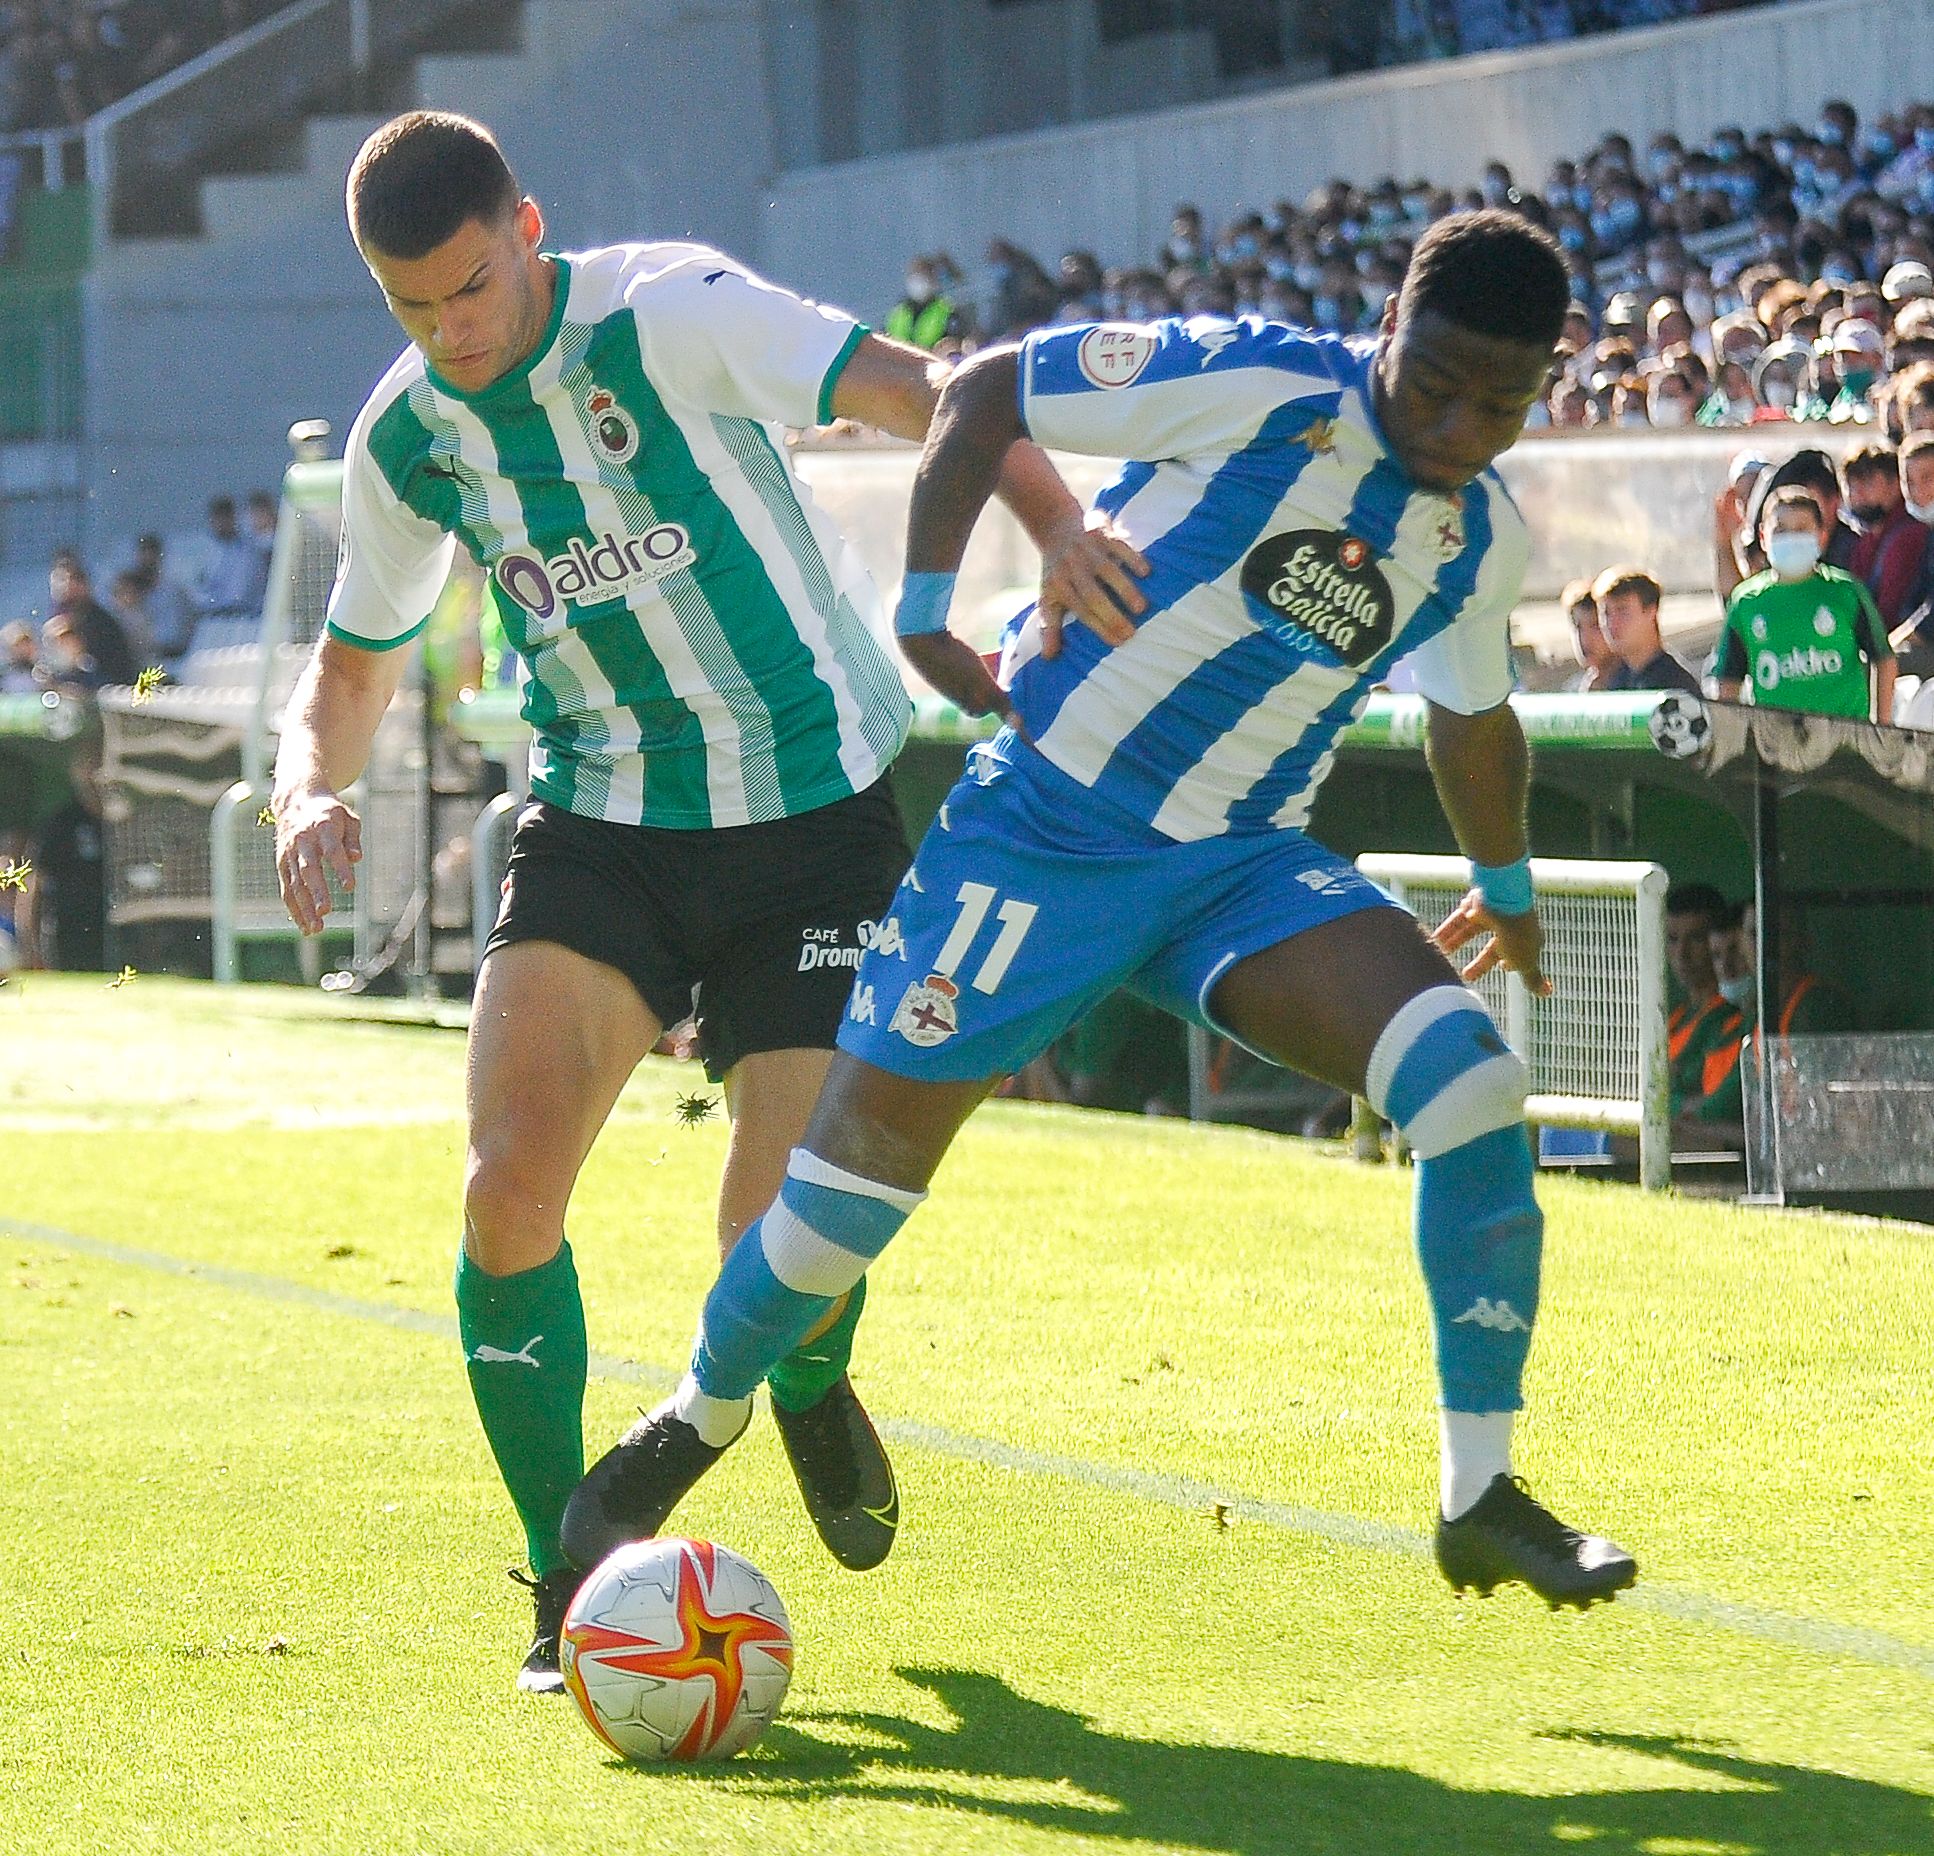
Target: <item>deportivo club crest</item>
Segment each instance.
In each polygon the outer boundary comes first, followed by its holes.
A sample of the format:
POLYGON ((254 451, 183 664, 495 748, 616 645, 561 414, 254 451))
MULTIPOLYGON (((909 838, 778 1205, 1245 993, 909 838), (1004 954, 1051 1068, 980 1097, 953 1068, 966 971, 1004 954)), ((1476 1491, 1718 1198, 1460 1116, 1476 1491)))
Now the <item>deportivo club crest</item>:
POLYGON ((637 426, 618 404, 614 396, 608 389, 598 388, 588 396, 585 407, 592 437, 600 456, 614 463, 628 462, 637 452, 640 440, 637 426))
POLYGON ((929 973, 925 980, 909 985, 894 1012, 888 1028, 917 1047, 930 1048, 938 1045, 959 1031, 956 1003, 959 993, 958 985, 942 974, 929 973))
POLYGON ((1369 544, 1358 537, 1323 529, 1308 529, 1270 536, 1258 543, 1244 561, 1240 582, 1251 615, 1276 637, 1316 662, 1362 669, 1392 640, 1394 596, 1369 544))

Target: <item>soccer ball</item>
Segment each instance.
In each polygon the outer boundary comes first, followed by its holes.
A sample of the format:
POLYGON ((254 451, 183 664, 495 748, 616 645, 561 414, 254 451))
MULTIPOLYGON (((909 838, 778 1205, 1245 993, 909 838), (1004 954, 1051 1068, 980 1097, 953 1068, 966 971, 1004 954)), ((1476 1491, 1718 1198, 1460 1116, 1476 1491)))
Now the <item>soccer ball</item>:
POLYGON ((566 1685, 592 1731, 624 1758, 641 1763, 727 1758, 754 1744, 781 1708, 792 1675, 793 1645, 789 1620, 775 1588, 749 1560, 711 1542, 665 1537, 624 1545, 608 1556, 585 1581, 567 1611, 559 1648, 566 1685))

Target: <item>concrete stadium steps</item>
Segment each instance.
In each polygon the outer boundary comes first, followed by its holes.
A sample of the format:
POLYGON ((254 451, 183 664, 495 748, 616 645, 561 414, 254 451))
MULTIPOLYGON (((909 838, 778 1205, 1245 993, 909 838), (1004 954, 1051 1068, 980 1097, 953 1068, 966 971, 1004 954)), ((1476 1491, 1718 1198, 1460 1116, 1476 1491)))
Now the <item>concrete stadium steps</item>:
POLYGON ((86 280, 85 546, 102 560, 117 558, 137 531, 196 532, 207 496, 276 482, 288 460, 284 434, 295 419, 328 418, 340 444, 363 397, 403 345, 342 224, 342 180, 358 146, 395 109, 416 104, 462 109, 498 126, 525 183, 544 206, 555 243, 566 248, 622 238, 699 236, 757 259, 781 103, 762 52, 765 0, 523 0, 520 7, 489 6, 487 24, 379 74, 378 106, 318 112, 236 168, 203 176, 199 189, 201 234, 106 239, 86 280))

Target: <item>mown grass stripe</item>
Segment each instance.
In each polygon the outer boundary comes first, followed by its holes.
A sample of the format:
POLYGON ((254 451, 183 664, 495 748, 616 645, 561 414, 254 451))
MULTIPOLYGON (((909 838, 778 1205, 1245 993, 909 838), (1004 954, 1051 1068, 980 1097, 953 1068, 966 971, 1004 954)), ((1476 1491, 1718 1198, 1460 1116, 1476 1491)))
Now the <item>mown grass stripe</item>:
MULTIPOLYGON (((878 1430, 890 1441, 956 1460, 1022 1475, 1055 1478, 1194 1513, 1219 1503, 1235 1518, 1361 1550, 1425 1559, 1431 1550, 1425 1535, 1402 1527, 1234 1493, 1219 1485, 1000 1443, 913 1420, 875 1418, 878 1430)), ((131 1246, 0 1215, 0 1239, 43 1245, 342 1317, 369 1321, 443 1341, 457 1340, 455 1317, 355 1297, 268 1275, 131 1246)), ((1934 1651, 1876 1630, 1782 1612, 1650 1582, 1620 1596, 1619 1606, 1780 1646, 1907 1672, 1934 1682, 1934 1651)), ((676 1372, 593 1351, 588 1362, 593 1377, 667 1391, 676 1381, 676 1372)))

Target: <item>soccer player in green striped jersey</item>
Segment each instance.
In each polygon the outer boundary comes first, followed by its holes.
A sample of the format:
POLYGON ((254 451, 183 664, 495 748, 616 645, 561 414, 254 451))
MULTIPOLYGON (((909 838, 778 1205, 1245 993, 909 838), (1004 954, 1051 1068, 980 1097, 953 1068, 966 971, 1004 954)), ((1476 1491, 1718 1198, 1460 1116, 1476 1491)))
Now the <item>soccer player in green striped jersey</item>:
MULTIPOLYGON (((557 1540, 562 1507, 581 1475, 586 1330, 564 1214, 579 1169, 627 1077, 666 1027, 696 1009, 701 1055, 723 1085, 733 1124, 717 1219, 723 1252, 775 1195, 824 1076, 856 966, 909 861, 885 771, 905 740, 911 709, 868 575, 789 468, 782 429, 848 417, 915 440, 924 436, 946 369, 693 243, 651 243, 555 254, 489 130, 456 115, 412 111, 372 135, 348 175, 350 230, 409 343, 355 420, 344 459, 343 549, 326 628, 286 715, 274 794, 279 878, 297 925, 315 933, 360 856, 358 821, 339 795, 355 778, 458 546, 483 569, 523 669, 532 801, 518 818, 503 906, 486 946, 472 1018, 468 1082, 469 1147, 455 1299, 473 1398, 525 1533, 538 1623, 519 1687, 557 1689, 557 1629, 576 1582, 557 1540)), ((774 1413, 813 1521, 842 1564, 870 1567, 889 1551, 899 1511, 892 1471, 845 1372, 864 1284, 770 1376, 774 1413)), ((1022 443, 1006 459, 1002 493, 1043 552, 1045 600, 1119 640, 1144 561, 1108 530, 1092 528, 1041 452, 1022 443)))

